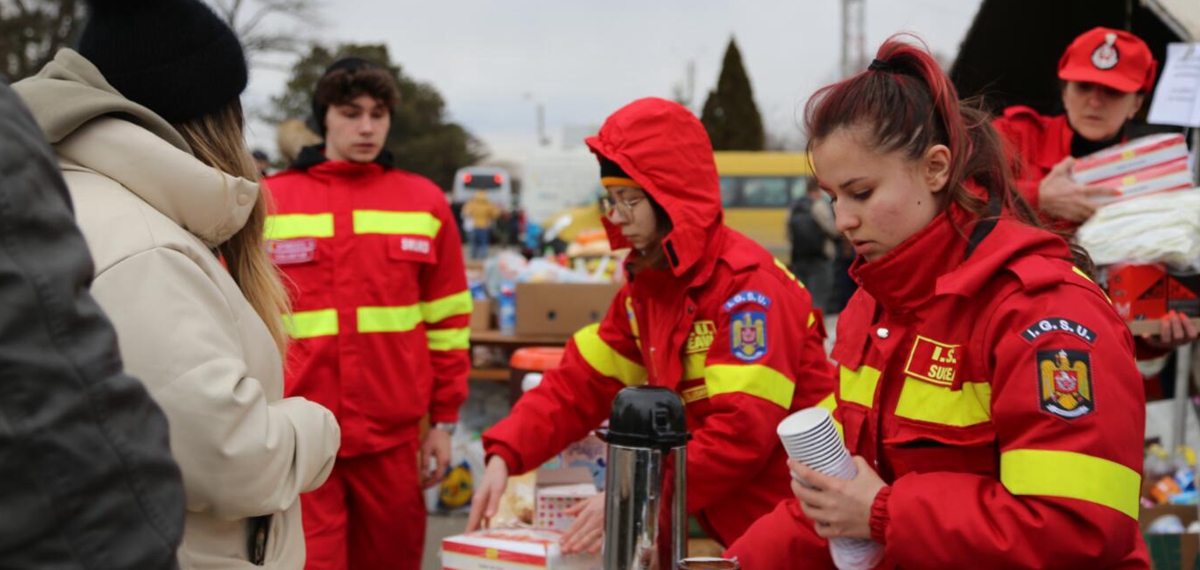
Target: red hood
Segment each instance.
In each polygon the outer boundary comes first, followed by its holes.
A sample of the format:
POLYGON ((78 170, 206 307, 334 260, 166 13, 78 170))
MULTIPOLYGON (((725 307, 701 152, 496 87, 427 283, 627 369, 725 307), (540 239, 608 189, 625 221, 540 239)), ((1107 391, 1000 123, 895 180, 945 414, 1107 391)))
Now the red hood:
MULTIPOLYGON (((701 260, 722 221, 720 186, 710 141, 702 124, 689 110, 673 102, 656 98, 645 98, 633 102, 617 111, 607 119, 597 136, 590 137, 585 141, 593 152, 614 162, 662 206, 673 223, 673 230, 662 240, 673 275, 681 276, 701 260)), ((603 219, 613 249, 631 247, 618 228, 603 219)))

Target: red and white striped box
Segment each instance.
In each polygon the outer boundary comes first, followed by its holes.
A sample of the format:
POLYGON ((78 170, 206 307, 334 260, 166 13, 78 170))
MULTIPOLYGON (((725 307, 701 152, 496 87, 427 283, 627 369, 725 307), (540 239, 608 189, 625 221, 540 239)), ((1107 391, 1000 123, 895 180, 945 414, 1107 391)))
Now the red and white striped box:
POLYGON ((1072 178, 1078 183, 1088 185, 1099 185, 1100 181, 1129 174, 1143 169, 1187 158, 1187 149, 1185 140, 1182 134, 1173 133, 1145 136, 1099 151, 1077 160, 1072 168, 1072 178))
POLYGON ((1113 188, 1120 192, 1120 196, 1110 197, 1097 197, 1092 200, 1101 203, 1110 203, 1156 193, 1193 188, 1192 174, 1186 157, 1169 162, 1146 168, 1121 176, 1096 181, 1091 185, 1113 188))
POLYGON ((599 554, 582 554, 562 555, 559 545, 562 532, 542 529, 515 528, 511 529, 493 529, 445 538, 442 543, 442 570, 600 570, 603 560, 599 554))

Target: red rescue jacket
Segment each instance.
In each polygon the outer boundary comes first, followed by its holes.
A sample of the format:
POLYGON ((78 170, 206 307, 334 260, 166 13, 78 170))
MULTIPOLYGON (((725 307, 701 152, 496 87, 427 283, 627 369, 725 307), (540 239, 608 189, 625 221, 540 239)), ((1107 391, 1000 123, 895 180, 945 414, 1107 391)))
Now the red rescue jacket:
POLYGON ((428 179, 378 163, 363 164, 328 160, 307 148, 300 165, 266 180, 277 210, 267 221, 266 234, 270 256, 286 274, 294 311, 287 323, 292 340, 286 373, 286 395, 302 396, 326 406, 336 415, 342 430, 341 456, 354 456, 384 450, 417 437, 419 420, 428 412, 433 422, 455 422, 467 392, 469 319, 473 304, 466 286, 461 240, 444 194, 428 179))
MULTIPOLYGON (((1043 568, 1148 569, 1147 554, 1138 525, 1142 439, 1144 431, 1144 394, 1128 330, 1100 289, 1071 264, 1065 242, 1050 233, 1002 218, 967 256, 971 225, 955 207, 883 258, 851 268, 861 288, 841 315, 833 356, 840 368, 836 417, 841 423, 848 449, 872 463, 889 486, 877 495, 870 518, 873 537, 886 546, 883 568, 960 569, 1043 568)), ((813 560, 806 568, 832 568, 825 545, 792 498, 755 525, 729 553, 740 557, 745 570, 791 568, 795 559, 813 560)))
MULTIPOLYGON (((1074 135, 1065 115, 1043 116, 1025 105, 1006 108, 1002 116, 995 119, 992 124, 1008 143, 1008 154, 1015 167, 1015 182, 1020 193, 1035 210, 1040 212, 1038 191, 1041 182, 1056 165, 1071 154, 1071 142, 1074 135)), ((1044 222, 1051 227, 1072 234, 1078 229, 1078 223, 1040 214, 1044 222)))
MULTIPOLYGON (((823 350, 823 328, 807 291, 763 248, 723 224, 718 178, 708 137, 699 122, 683 108, 659 99, 642 99, 616 112, 587 143, 593 151, 615 162, 667 211, 674 228, 663 241, 671 269, 639 271, 614 299, 602 323, 580 330, 568 344, 562 366, 545 374, 542 385, 522 396, 509 416, 483 435, 486 454, 502 456, 514 474, 535 468, 609 417, 614 394, 626 386, 648 384, 674 388, 686 403, 687 425, 695 438, 688 444, 688 512, 697 516, 712 538, 729 545, 753 522, 790 494, 786 455, 775 432, 776 425, 792 411, 833 400, 832 372, 823 350)), ((613 248, 630 247, 615 227, 608 227, 613 248)))

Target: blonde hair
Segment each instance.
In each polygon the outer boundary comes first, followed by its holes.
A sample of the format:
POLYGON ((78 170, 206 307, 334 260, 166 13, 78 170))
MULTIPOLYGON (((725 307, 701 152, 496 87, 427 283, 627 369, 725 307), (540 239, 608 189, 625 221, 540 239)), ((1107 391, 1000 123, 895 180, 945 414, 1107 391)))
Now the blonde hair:
MULTIPOLYGON (((245 225, 219 248, 231 275, 248 302, 266 325, 285 361, 288 338, 283 322, 283 315, 290 312, 290 304, 276 268, 269 258, 264 247, 264 227, 269 208, 267 191, 263 186, 245 225)), ((214 112, 186 122, 174 125, 200 161, 227 174, 255 181, 259 180, 259 174, 243 139, 244 118, 240 102, 236 98, 232 103, 214 112)))

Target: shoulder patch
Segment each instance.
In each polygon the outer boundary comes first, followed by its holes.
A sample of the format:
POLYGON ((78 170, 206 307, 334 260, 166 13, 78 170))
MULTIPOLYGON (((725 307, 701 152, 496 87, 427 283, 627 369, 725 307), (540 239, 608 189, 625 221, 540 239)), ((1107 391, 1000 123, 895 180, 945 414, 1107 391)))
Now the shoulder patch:
POLYGON ((723 305, 723 310, 727 312, 738 306, 748 303, 752 303, 760 306, 764 309, 769 308, 772 302, 770 298, 756 291, 742 291, 729 298, 723 305))
POLYGON ((730 327, 731 353, 741 360, 748 362, 754 362, 766 355, 768 345, 766 321, 767 317, 766 313, 761 311, 743 311, 732 314, 730 318, 730 327))
POLYGON ((1036 351, 1036 361, 1040 406, 1042 410, 1053 415, 1067 419, 1077 419, 1095 411, 1095 400, 1090 365, 1090 353, 1086 351, 1063 349, 1036 351))
POLYGON ((1052 317, 1039 320, 1022 332, 1022 338, 1031 343, 1044 334, 1054 332, 1061 332, 1071 334, 1093 345, 1097 337, 1096 332, 1072 320, 1060 317, 1052 317))

